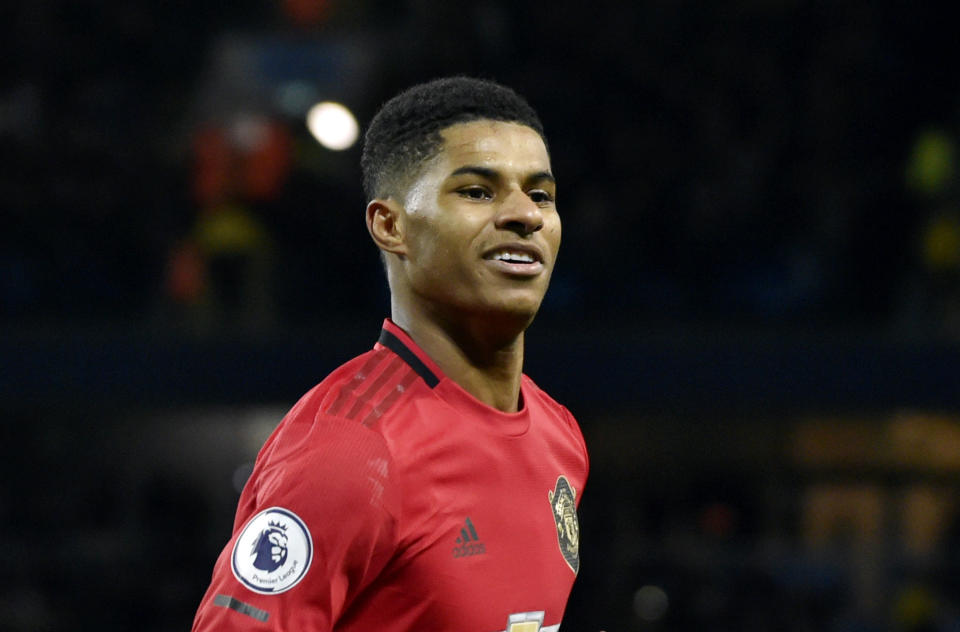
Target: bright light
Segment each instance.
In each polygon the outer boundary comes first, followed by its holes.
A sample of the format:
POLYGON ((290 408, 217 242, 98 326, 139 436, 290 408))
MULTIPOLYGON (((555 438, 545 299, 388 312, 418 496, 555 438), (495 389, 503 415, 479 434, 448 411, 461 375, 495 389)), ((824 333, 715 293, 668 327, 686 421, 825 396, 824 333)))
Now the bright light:
POLYGON ((359 126, 351 111, 339 103, 331 102, 322 102, 311 107, 307 114, 307 126, 311 133, 322 146, 335 151, 345 150, 355 143, 359 134, 359 126))

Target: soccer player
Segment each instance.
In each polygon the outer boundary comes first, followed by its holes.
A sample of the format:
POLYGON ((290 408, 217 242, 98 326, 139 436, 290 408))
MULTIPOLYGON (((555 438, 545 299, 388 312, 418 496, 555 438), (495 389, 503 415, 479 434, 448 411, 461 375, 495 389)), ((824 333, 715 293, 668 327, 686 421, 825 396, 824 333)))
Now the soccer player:
POLYGON ((561 234, 555 184, 541 122, 529 104, 509 88, 488 81, 457 77, 416 85, 385 103, 367 130, 362 160, 369 232, 383 255, 391 294, 391 311, 373 348, 333 372, 294 406, 264 445, 238 504, 233 536, 216 563, 211 584, 200 605, 192 630, 377 631, 535 632, 557 630, 580 563, 577 509, 587 474, 589 458, 575 418, 523 374, 524 333, 541 305, 557 255, 561 234))

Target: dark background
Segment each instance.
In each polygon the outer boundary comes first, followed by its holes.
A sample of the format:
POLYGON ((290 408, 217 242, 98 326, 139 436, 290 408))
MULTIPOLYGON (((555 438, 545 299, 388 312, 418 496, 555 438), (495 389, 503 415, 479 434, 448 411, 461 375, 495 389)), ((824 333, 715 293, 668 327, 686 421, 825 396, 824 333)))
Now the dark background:
POLYGON ((550 293, 528 337, 527 372, 579 417, 591 451, 593 474, 581 504, 582 567, 562 629, 569 631, 688 630, 955 630, 960 623, 960 377, 960 211, 955 144, 960 116, 956 26, 935 3, 778 1, 591 3, 285 0, 165 2, 36 0, 6 3, 0 12, 0 407, 4 444, 0 630, 186 630, 230 527, 239 487, 262 440, 293 402, 332 368, 371 346, 389 306, 380 264, 363 226, 358 147, 331 153, 312 140, 303 121, 307 105, 328 98, 346 103, 364 127, 379 104, 408 84, 450 73, 499 79, 525 95, 544 118, 559 189, 565 239, 550 293))

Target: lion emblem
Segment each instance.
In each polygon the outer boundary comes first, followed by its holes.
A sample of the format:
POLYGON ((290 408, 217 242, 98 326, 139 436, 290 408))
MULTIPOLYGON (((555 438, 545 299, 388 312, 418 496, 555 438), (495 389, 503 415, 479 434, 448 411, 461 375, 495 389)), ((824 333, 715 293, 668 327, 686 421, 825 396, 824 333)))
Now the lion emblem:
POLYGON ((255 558, 252 564, 255 568, 271 573, 285 564, 288 552, 286 528, 278 523, 270 522, 267 528, 262 530, 255 542, 251 553, 255 558))

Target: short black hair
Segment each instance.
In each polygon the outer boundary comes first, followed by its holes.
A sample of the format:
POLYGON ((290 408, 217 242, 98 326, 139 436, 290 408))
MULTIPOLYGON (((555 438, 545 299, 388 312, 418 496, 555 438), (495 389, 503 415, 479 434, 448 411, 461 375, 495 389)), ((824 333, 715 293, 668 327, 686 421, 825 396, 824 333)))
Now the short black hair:
POLYGON ((458 76, 437 79, 410 87, 386 102, 375 115, 367 130, 361 160, 364 191, 368 200, 399 195, 412 177, 416 175, 422 163, 437 154, 443 142, 440 132, 453 125, 478 120, 491 120, 517 123, 532 128, 546 141, 542 124, 537 114, 527 101, 510 88, 489 80, 458 76))

